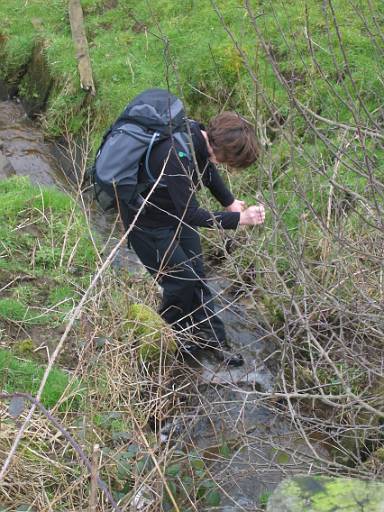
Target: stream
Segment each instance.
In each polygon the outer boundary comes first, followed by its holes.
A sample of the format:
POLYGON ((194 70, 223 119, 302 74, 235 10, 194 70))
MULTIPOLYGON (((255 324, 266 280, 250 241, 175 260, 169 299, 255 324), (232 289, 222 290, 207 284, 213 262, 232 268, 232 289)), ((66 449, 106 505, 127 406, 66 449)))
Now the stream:
MULTIPOLYGON (((273 409, 257 395, 257 391, 268 393, 272 391, 276 372, 273 368, 273 353, 276 348, 267 333, 258 324, 254 312, 225 292, 230 283, 221 276, 208 272, 210 286, 220 297, 218 304, 227 330, 229 343, 244 355, 245 363, 243 367, 229 370, 221 368, 213 356, 203 355, 192 364, 194 372, 194 386, 200 393, 195 408, 194 422, 188 423, 188 418, 173 419, 172 429, 177 421, 184 442, 202 451, 212 462, 212 474, 221 481, 224 492, 220 508, 221 512, 250 511, 260 510, 260 498, 273 489, 284 477, 297 472, 308 473, 312 455, 311 450, 299 436, 292 420, 280 413, 278 406, 273 409), (284 462, 281 454, 285 455, 284 462)), ((46 141, 38 125, 29 119, 22 105, 16 101, 7 99, 3 97, 0 106, 0 179, 16 174, 29 176, 34 183, 47 186, 57 186, 64 190, 68 189, 64 158, 57 145, 46 141)), ((122 248, 113 265, 128 265, 130 272, 141 272, 142 268, 134 253, 122 248)), ((97 229, 108 233, 108 222, 104 219, 99 219, 97 229)), ((325 448, 316 445, 316 451, 326 458, 325 448)), ((111 248, 118 241, 111 238, 111 248)), ((167 428, 163 428, 163 436, 167 437, 167 428)))

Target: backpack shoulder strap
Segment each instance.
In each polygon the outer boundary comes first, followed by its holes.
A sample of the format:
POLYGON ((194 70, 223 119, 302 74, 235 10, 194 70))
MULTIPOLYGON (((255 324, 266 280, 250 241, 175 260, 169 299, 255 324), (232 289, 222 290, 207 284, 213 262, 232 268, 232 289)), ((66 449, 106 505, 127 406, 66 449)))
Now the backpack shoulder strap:
MULTIPOLYGON (((160 132, 154 132, 145 155, 144 163, 144 167, 148 177, 153 184, 156 181, 150 169, 149 162, 150 154, 153 147, 156 143, 165 138, 160 132)), ((181 156, 186 156, 191 163, 192 161, 192 155, 190 149, 189 136, 187 132, 173 132, 173 137, 182 149, 184 154, 181 156)), ((158 186, 161 187, 167 187, 160 179, 158 186)))
POLYGON ((149 165, 149 156, 154 144, 159 140, 160 134, 159 132, 155 131, 153 134, 147 149, 145 157, 144 166, 148 176, 151 181, 154 182, 156 181, 153 175, 150 170, 149 165))
POLYGON ((186 132, 177 132, 173 134, 174 138, 181 147, 183 151, 184 155, 181 155, 187 157, 190 163, 192 160, 192 156, 190 146, 191 143, 189 139, 189 134, 186 132))

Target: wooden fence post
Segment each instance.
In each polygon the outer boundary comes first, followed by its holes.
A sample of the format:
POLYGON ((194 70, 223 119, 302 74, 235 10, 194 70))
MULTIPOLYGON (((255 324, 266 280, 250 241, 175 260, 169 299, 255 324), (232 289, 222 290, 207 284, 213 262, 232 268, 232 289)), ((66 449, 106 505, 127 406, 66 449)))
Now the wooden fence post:
POLYGON ((78 69, 79 71, 81 88, 94 96, 96 92, 93 80, 91 64, 89 53, 88 44, 85 32, 83 13, 80 0, 69 0, 69 13, 72 35, 76 51, 76 57, 78 61, 78 69))

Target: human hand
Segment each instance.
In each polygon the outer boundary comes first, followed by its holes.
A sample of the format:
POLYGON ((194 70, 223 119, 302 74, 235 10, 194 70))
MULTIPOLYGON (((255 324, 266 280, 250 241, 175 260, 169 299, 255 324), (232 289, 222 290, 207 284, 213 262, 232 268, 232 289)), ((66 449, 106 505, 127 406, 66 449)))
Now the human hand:
POLYGON ((243 212, 245 209, 245 203, 246 202, 235 199, 232 204, 227 207, 226 206, 226 211, 231 212, 243 212))
POLYGON ((259 225, 264 223, 265 217, 265 209, 263 205, 259 204, 260 205, 251 206, 246 209, 240 213, 240 220, 239 225, 259 225))

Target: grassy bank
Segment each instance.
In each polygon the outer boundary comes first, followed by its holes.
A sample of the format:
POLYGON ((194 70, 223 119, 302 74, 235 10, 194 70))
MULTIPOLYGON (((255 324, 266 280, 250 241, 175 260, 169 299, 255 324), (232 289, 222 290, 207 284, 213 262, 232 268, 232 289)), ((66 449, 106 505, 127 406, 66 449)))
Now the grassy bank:
MULTIPOLYGON (((47 506, 62 510, 78 510, 89 501, 88 473, 84 471, 81 454, 75 440, 81 443, 87 458, 95 443, 101 445, 102 478, 106 480, 115 499, 131 499, 146 474, 153 469, 146 446, 137 437, 159 407, 164 415, 168 406, 167 399, 162 399, 175 349, 175 343, 166 326, 150 307, 141 305, 143 294, 147 293, 147 304, 153 304, 153 291, 144 284, 133 287, 128 274, 120 272, 119 276, 109 269, 88 295, 88 299, 66 337, 61 352, 50 372, 41 397, 41 403, 50 413, 37 409, 8 471, 0 486, 0 505, 9 511, 24 505, 29 510, 44 510, 47 506), (44 478, 44 493, 41 492, 41 478, 44 478)), ((101 261, 99 239, 89 229, 86 217, 71 197, 53 188, 42 188, 32 185, 27 177, 14 177, 0 182, 0 202, 3 208, 0 223, 0 393, 1 434, 0 439, 0 462, 4 463, 13 439, 28 411, 28 401, 13 394, 22 393, 35 396, 52 355, 101 261)), ((204 478, 200 478, 204 496, 213 489, 205 489, 204 478)), ((148 437, 151 446, 158 442, 153 434, 148 437)))
MULTIPOLYGON (((47 10, 44 2, 14 0, 0 7, 3 24, 0 37, 0 77, 18 83, 19 93, 30 98, 39 94, 39 79, 23 74, 29 67, 33 50, 38 45, 47 66, 39 74, 50 94, 44 120, 48 134, 81 133, 91 116, 91 147, 96 148, 104 131, 134 95, 147 87, 167 86, 183 95, 189 114, 207 121, 210 115, 224 108, 237 110, 255 123, 261 140, 267 149, 264 161, 234 182, 238 193, 251 204, 257 190, 273 188, 265 195, 276 203, 288 228, 295 231, 301 225, 301 213, 308 207, 296 188, 298 182, 306 197, 320 215, 325 215, 328 203, 328 181, 345 131, 348 136, 356 125, 378 129, 383 72, 380 45, 380 15, 384 6, 377 1, 361 6, 345 0, 338 0, 334 6, 322 7, 317 1, 288 3, 276 1, 266 5, 253 2, 248 10, 236 1, 212 3, 191 1, 179 6, 164 0, 153 3, 142 2, 89 0, 82 2, 97 93, 92 100, 80 89, 66 2, 54 1, 47 10)), ((364 148, 349 144, 337 175, 341 186, 358 193, 365 190, 369 176, 360 171, 368 157, 381 177, 383 172, 382 146, 372 137, 364 141, 364 148)))
MULTIPOLYGON (((189 1, 180 6, 166 0, 149 4, 144 2, 88 0, 82 2, 97 94, 91 105, 93 116, 97 122, 97 135, 111 123, 129 99, 146 87, 167 86, 181 91, 193 116, 200 112, 204 121, 209 114, 224 107, 235 108, 250 117, 257 116, 262 122, 271 116, 271 105, 281 121, 290 113, 289 96, 274 72, 262 44, 263 37, 279 66, 283 78, 292 85, 299 101, 326 118, 333 119, 336 108, 338 122, 353 121, 351 100, 356 93, 366 107, 365 117, 377 107, 381 92, 381 68, 378 30, 383 7, 380 1, 358 7, 346 0, 335 1, 335 20, 331 9, 323 8, 316 1, 288 3, 276 1, 267 6, 253 1, 251 12, 235 0, 215 3, 189 1), (349 60, 348 69, 344 69, 344 47, 349 60), (259 17, 253 26, 252 14, 259 17), (249 71, 256 75, 257 83, 251 77, 249 71), (235 46, 228 33, 235 39, 235 46)), ((85 94, 80 90, 66 2, 58 0, 52 1, 48 10, 44 1, 13 0, 1 6, 1 76, 9 81, 17 81, 30 60, 33 48, 40 41, 54 87, 48 105, 47 117, 48 129, 51 133, 62 133, 64 118, 72 132, 77 131, 84 121, 83 103, 85 94)))
MULTIPOLYGON (((34 47, 39 46, 46 67, 39 75, 47 90, 46 79, 52 83, 44 120, 48 134, 78 133, 88 125, 88 115, 91 116, 91 147, 96 148, 103 132, 116 117, 130 98, 147 87, 168 86, 183 96, 190 115, 207 121, 210 115, 224 109, 236 109, 256 124, 260 139, 267 149, 265 160, 235 182, 235 190, 251 204, 257 190, 272 188, 265 196, 276 203, 288 228, 296 231, 301 223, 301 214, 308 206, 298 192, 296 182, 320 215, 327 215, 328 184, 344 133, 351 134, 354 126, 371 127, 373 135, 378 129, 383 72, 380 45, 380 18, 383 8, 381 2, 375 1, 363 6, 342 0, 326 7, 315 1, 289 3, 276 1, 266 5, 256 2, 248 9, 234 0, 228 2, 192 1, 179 6, 165 0, 152 3, 142 2, 90 0, 82 2, 97 94, 92 100, 80 89, 66 2, 54 1, 47 10, 44 2, 36 0, 29 2, 13 0, 0 8, 3 21, 0 37, 0 77, 18 84, 19 93, 29 98, 39 94, 39 79, 22 74, 29 68, 34 47)), ((364 149, 349 143, 338 172, 340 186, 359 193, 365 190, 369 176, 360 170, 370 159, 377 175, 383 175, 383 154, 381 145, 372 137, 364 140, 364 149)))
POLYGON ((1 243, 0 274, 0 286, 2 290, 0 302, 0 318, 3 341, 16 339, 20 342, 19 351, 31 352, 33 348, 47 344, 51 351, 59 339, 55 331, 65 320, 68 313, 72 310, 89 282, 97 260, 97 250, 91 237, 85 233, 86 223, 73 199, 59 191, 32 186, 27 178, 16 178, 0 181, 0 199, 2 206, 2 215, 0 223, 1 243), (32 332, 34 339, 31 348, 27 341, 32 332))

